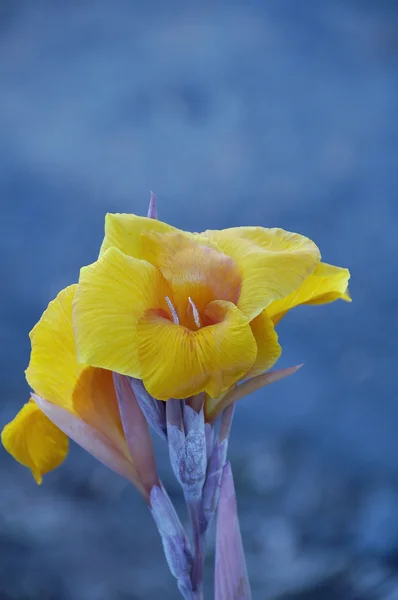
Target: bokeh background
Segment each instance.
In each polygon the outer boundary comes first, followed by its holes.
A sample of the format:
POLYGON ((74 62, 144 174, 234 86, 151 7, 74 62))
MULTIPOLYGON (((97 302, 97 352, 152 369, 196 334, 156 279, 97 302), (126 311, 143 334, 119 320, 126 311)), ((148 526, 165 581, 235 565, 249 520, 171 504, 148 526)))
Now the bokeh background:
MULTIPOLYGON (((296 309, 278 328, 284 351, 281 367, 306 362, 301 372, 239 404, 230 449, 237 482, 242 529, 255 600, 392 600, 398 599, 398 362, 398 234, 398 5, 396 0, 136 0, 92 1, 0 0, 0 107, 1 385, 0 426, 10 420, 29 395, 23 372, 29 357, 28 332, 59 288, 77 280, 80 266, 94 261, 102 238, 105 211, 146 213, 150 188, 157 193, 161 219, 194 231, 244 224, 278 226, 308 235, 320 245, 325 261, 351 268, 353 303, 296 309)), ((74 446, 66 463, 37 487, 29 472, 0 449, 0 600, 133 600, 177 598, 176 586, 165 565, 160 542, 149 514, 135 490, 74 446)), ((180 504, 177 485, 168 470, 159 444, 161 471, 173 498, 180 504)), ((208 599, 211 595, 213 542, 210 538, 207 580, 208 599)))

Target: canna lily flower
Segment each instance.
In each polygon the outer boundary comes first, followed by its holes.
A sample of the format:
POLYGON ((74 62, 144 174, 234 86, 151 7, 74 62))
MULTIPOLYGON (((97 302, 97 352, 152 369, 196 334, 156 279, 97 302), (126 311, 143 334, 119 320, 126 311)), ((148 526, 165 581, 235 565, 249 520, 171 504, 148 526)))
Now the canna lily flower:
POLYGON ((222 401, 241 381, 263 376, 277 361, 281 352, 275 325, 291 308, 304 303, 324 303, 340 298, 349 299, 347 290, 349 271, 320 262, 320 253, 314 242, 304 236, 279 229, 268 229, 260 227, 242 227, 196 234, 182 231, 158 220, 123 214, 107 214, 105 226, 105 236, 98 260, 81 271, 73 308, 73 320, 78 360, 91 366, 110 370, 142 380, 148 393, 158 400, 173 398, 185 399, 204 392, 206 399, 205 411, 209 419, 217 414, 222 401))
POLYGON ((127 402, 130 413, 137 405, 130 386, 117 376, 113 377, 111 372, 78 363, 72 326, 72 303, 77 285, 73 285, 61 291, 50 304, 30 334, 32 349, 30 362, 26 372, 27 380, 34 392, 15 418, 4 429, 1 437, 3 445, 14 458, 30 469, 37 483, 41 484, 43 475, 59 466, 65 460, 68 450, 68 436, 109 467, 130 481, 148 498, 151 487, 158 482, 147 426, 138 408, 133 415, 139 426, 139 440, 141 444, 141 453, 133 448, 130 433, 130 417, 122 418, 127 402))
POLYGON ((313 242, 304 236, 279 229, 244 227, 198 233, 185 232, 158 220, 155 198, 152 194, 147 218, 123 214, 107 214, 104 238, 97 261, 81 269, 79 283, 62 290, 50 304, 30 334, 32 350, 26 378, 33 391, 28 402, 2 432, 2 443, 17 461, 30 468, 38 484, 44 475, 64 462, 70 437, 103 463, 134 484, 146 499, 161 537, 167 563, 185 600, 203 599, 203 570, 206 532, 217 512, 215 596, 221 600, 237 595, 248 600, 251 596, 240 532, 231 467, 226 458, 235 402, 257 389, 294 373, 299 367, 270 371, 282 353, 275 327, 290 310, 302 304, 322 304, 339 299, 350 301, 348 290, 349 270, 322 263, 319 250, 313 242), (182 489, 191 521, 192 545, 189 540, 170 499, 157 474, 148 424, 167 442, 172 469, 182 489), (221 415, 219 428, 212 427, 217 417, 221 415))

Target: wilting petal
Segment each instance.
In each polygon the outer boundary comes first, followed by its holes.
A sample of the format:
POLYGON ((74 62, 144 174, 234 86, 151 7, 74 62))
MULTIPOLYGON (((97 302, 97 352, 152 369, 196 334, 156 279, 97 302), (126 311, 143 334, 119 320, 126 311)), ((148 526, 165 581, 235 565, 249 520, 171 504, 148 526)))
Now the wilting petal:
MULTIPOLYGON (((118 372, 122 374, 140 378, 140 367, 138 359, 136 326, 138 316, 149 308, 162 306, 167 307, 165 299, 169 291, 160 272, 146 261, 133 258, 124 254, 116 248, 110 248, 97 262, 81 269, 79 284, 75 295, 73 317, 78 359, 84 363, 118 372)), ((153 224, 157 221, 149 219, 153 224)))
POLYGON ((280 357, 282 349, 278 342, 278 337, 272 321, 264 311, 251 321, 250 325, 257 344, 257 356, 256 361, 250 371, 246 374, 245 378, 251 378, 263 373, 272 367, 280 357))
POLYGON ((6 425, 1 434, 1 441, 7 451, 19 462, 31 470, 34 478, 39 485, 42 481, 42 476, 59 466, 65 460, 68 450, 68 438, 59 428, 55 426, 37 406, 31 398, 23 407, 12 421, 6 425))
POLYGON ((142 258, 141 234, 154 231, 162 233, 174 231, 179 231, 170 225, 151 217, 143 217, 132 214, 114 213, 116 214, 108 213, 105 218, 105 236, 100 251, 100 257, 110 248, 113 247, 117 248, 127 255, 140 259, 142 258))
POLYGON ((274 300, 285 297, 297 289, 302 284, 303 280, 313 272, 320 259, 320 254, 316 245, 309 239, 301 235, 274 228, 270 229, 259 227, 238 227, 219 231, 206 231, 205 235, 216 242, 223 252, 233 258, 237 263, 242 275, 242 288, 238 304, 242 312, 251 320, 256 316, 274 300))
POLYGON ((72 410, 72 397, 76 382, 85 367, 77 362, 75 343, 72 326, 72 300, 77 286, 73 285, 62 290, 54 300, 50 303, 39 321, 30 333, 32 348, 29 366, 26 371, 26 377, 29 384, 36 393, 54 403, 72 410))
POLYGON ((237 511, 236 496, 230 463, 228 462, 224 468, 221 485, 218 510, 216 537, 215 582, 215 600, 250 600, 252 596, 249 583, 237 511))
POLYGON ((338 299, 342 299, 346 301, 351 301, 348 291, 348 284, 350 277, 350 273, 348 269, 338 267, 324 263, 319 263, 313 274, 306 278, 300 287, 294 292, 288 296, 279 300, 272 302, 266 309, 267 313, 276 325, 287 312, 296 306, 303 304, 323 304, 332 302, 338 299))
POLYGON ((213 324, 194 332, 172 323, 157 311, 149 311, 139 319, 137 327, 139 348, 139 356, 144 384, 149 393, 157 399, 166 400, 172 397, 185 398, 206 391, 211 397, 217 397, 242 377, 253 365, 257 352, 256 344, 247 319, 234 305, 228 302, 211 302, 205 311, 205 315, 213 324))
POLYGON ((216 300, 225 300, 237 303, 241 287, 241 276, 237 265, 232 258, 217 250, 202 244, 197 237, 174 232, 172 233, 150 233, 142 235, 142 251, 143 257, 160 270, 172 289, 172 296, 174 305, 180 320, 180 324, 195 330, 198 326, 194 319, 192 307, 189 298, 194 302, 200 316, 211 301, 216 300))
POLYGON ((120 452, 104 434, 94 428, 89 424, 85 423, 82 419, 61 407, 51 403, 36 395, 32 394, 33 399, 42 412, 64 433, 98 460, 112 470, 133 483, 141 492, 146 498, 148 496, 147 492, 137 478, 133 464, 120 452))

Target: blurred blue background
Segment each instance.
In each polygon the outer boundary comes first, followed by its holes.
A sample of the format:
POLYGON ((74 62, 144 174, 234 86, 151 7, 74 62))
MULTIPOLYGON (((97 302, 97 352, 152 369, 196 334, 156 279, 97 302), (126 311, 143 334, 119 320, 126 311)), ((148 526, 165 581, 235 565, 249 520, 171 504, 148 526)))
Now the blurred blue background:
MULTIPOLYGON (((398 403, 396 379, 398 352, 398 199, 398 6, 396 0, 207 0, 87 1, 3 0, 0 5, 0 106, 1 382, 0 426, 12 418, 29 394, 23 372, 29 357, 28 332, 60 288, 77 280, 80 266, 94 261, 103 235, 103 219, 106 211, 146 213, 150 188, 157 193, 161 219, 194 231, 244 224, 278 226, 308 235, 319 244, 325 261, 351 268, 353 303, 299 308, 282 322, 278 330, 284 351, 281 367, 306 362, 300 373, 244 400, 238 407, 230 453, 236 475, 243 535, 255 600, 398 600, 398 403)), ((136 600, 177 598, 175 583, 166 569, 158 536, 147 510, 136 491, 74 446, 66 463, 37 487, 28 471, 0 450, 0 600, 136 600)), ((174 499, 179 499, 176 483, 161 460, 162 474, 174 499)), ((211 586, 213 542, 210 538, 207 580, 211 586)))

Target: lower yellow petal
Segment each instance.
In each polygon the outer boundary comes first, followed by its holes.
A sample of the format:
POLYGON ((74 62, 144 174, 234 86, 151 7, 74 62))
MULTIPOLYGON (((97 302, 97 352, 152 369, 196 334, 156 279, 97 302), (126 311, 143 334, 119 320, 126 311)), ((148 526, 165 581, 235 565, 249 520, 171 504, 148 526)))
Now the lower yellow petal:
POLYGON ((32 348, 29 366, 26 371, 26 378, 31 388, 39 395, 52 402, 68 409, 72 409, 72 395, 77 381, 84 367, 77 362, 75 343, 72 325, 72 303, 77 285, 72 285, 61 291, 44 312, 40 320, 32 330, 30 336, 32 348))
POLYGON ((256 343, 247 319, 232 303, 221 301, 214 301, 206 308, 205 315, 213 324, 194 331, 172 323, 158 311, 149 311, 139 319, 137 329, 138 333, 139 355, 142 371, 142 378, 149 393, 159 400, 166 400, 172 397, 179 398, 186 398, 204 391, 212 397, 218 397, 228 388, 242 378, 255 362, 257 352, 256 343))
MULTIPOLYGON (((264 373, 274 366, 281 354, 282 349, 278 342, 278 336, 274 328, 274 325, 270 317, 264 311, 249 323, 257 346, 257 354, 255 362, 249 371, 245 374, 244 379, 246 380, 254 378, 264 373)), ((232 397, 233 390, 242 388, 245 384, 244 383, 237 386, 233 386, 218 397, 211 398, 207 395, 205 399, 205 413, 207 421, 214 421, 223 409, 227 407, 229 403, 228 398, 232 397)))
POLYGON ((119 249, 125 254, 139 259, 143 258, 142 252, 141 237, 142 234, 152 232, 158 232, 162 233, 179 230, 159 220, 135 215, 134 214, 108 213, 105 219, 105 236, 100 251, 100 257, 110 248, 114 247, 119 249))
POLYGON ((68 451, 68 437, 52 423, 37 406, 31 398, 23 407, 12 421, 6 425, 1 434, 1 440, 6 450, 19 462, 30 469, 37 483, 41 484, 43 475, 56 468, 64 461, 68 451))
POLYGON ((131 460, 123 455, 102 432, 95 429, 80 418, 75 414, 55 404, 48 402, 39 396, 32 394, 33 399, 42 412, 62 431, 95 458, 120 475, 133 483, 147 499, 148 493, 143 487, 138 479, 135 467, 131 460))
POLYGON ((73 395, 73 412, 81 419, 95 430, 104 435, 124 456, 130 460, 130 455, 123 431, 117 399, 113 382, 112 372, 100 368, 86 367, 82 373, 76 385, 73 395))
MULTIPOLYGON (((41 398, 43 403, 56 415, 61 415, 63 423, 73 422, 81 434, 78 443, 90 450, 94 445, 97 450, 101 447, 110 452, 116 457, 112 464, 117 467, 117 457, 127 467, 130 480, 134 475, 135 469, 133 465, 123 430, 111 372, 78 363, 72 324, 72 304, 77 286, 75 285, 64 290, 51 302, 38 323, 31 332, 32 349, 30 363, 26 373, 28 381, 35 393, 33 398, 41 398), (84 438, 84 430, 92 437, 91 441, 84 438), (93 445, 94 437, 98 442, 93 445)), ((68 443, 65 433, 69 432, 68 426, 58 428, 39 408, 32 399, 22 409, 17 416, 3 431, 2 440, 7 450, 18 460, 30 468, 39 483, 43 474, 59 465, 67 453, 68 443)))
POLYGON ((124 254, 116 248, 110 248, 97 262, 81 269, 79 282, 74 301, 73 319, 78 359, 83 363, 140 378, 141 377, 138 356, 136 325, 138 316, 150 308, 167 307, 165 298, 170 293, 165 281, 157 269, 146 261, 133 258, 124 254))
POLYGON ((272 367, 280 357, 282 349, 278 342, 278 336, 274 328, 274 325, 270 317, 263 310, 250 324, 257 346, 257 357, 253 366, 247 374, 245 378, 253 378, 267 371, 272 367))
POLYGON ((286 297, 271 303, 267 308, 267 312, 276 325, 288 311, 297 306, 303 304, 323 304, 332 302, 338 299, 342 299, 347 301, 351 301, 348 291, 348 284, 350 277, 350 273, 348 269, 338 267, 324 263, 320 263, 316 268, 313 274, 309 276, 295 292, 286 297))
POLYGON ((206 231, 205 235, 216 242, 223 252, 234 259, 240 269, 242 277, 242 288, 238 304, 242 312, 251 320, 273 301, 286 296, 296 290, 309 275, 313 272, 320 259, 320 254, 316 245, 309 239, 301 235, 274 228, 270 229, 259 227, 239 227, 218 231, 206 231))

